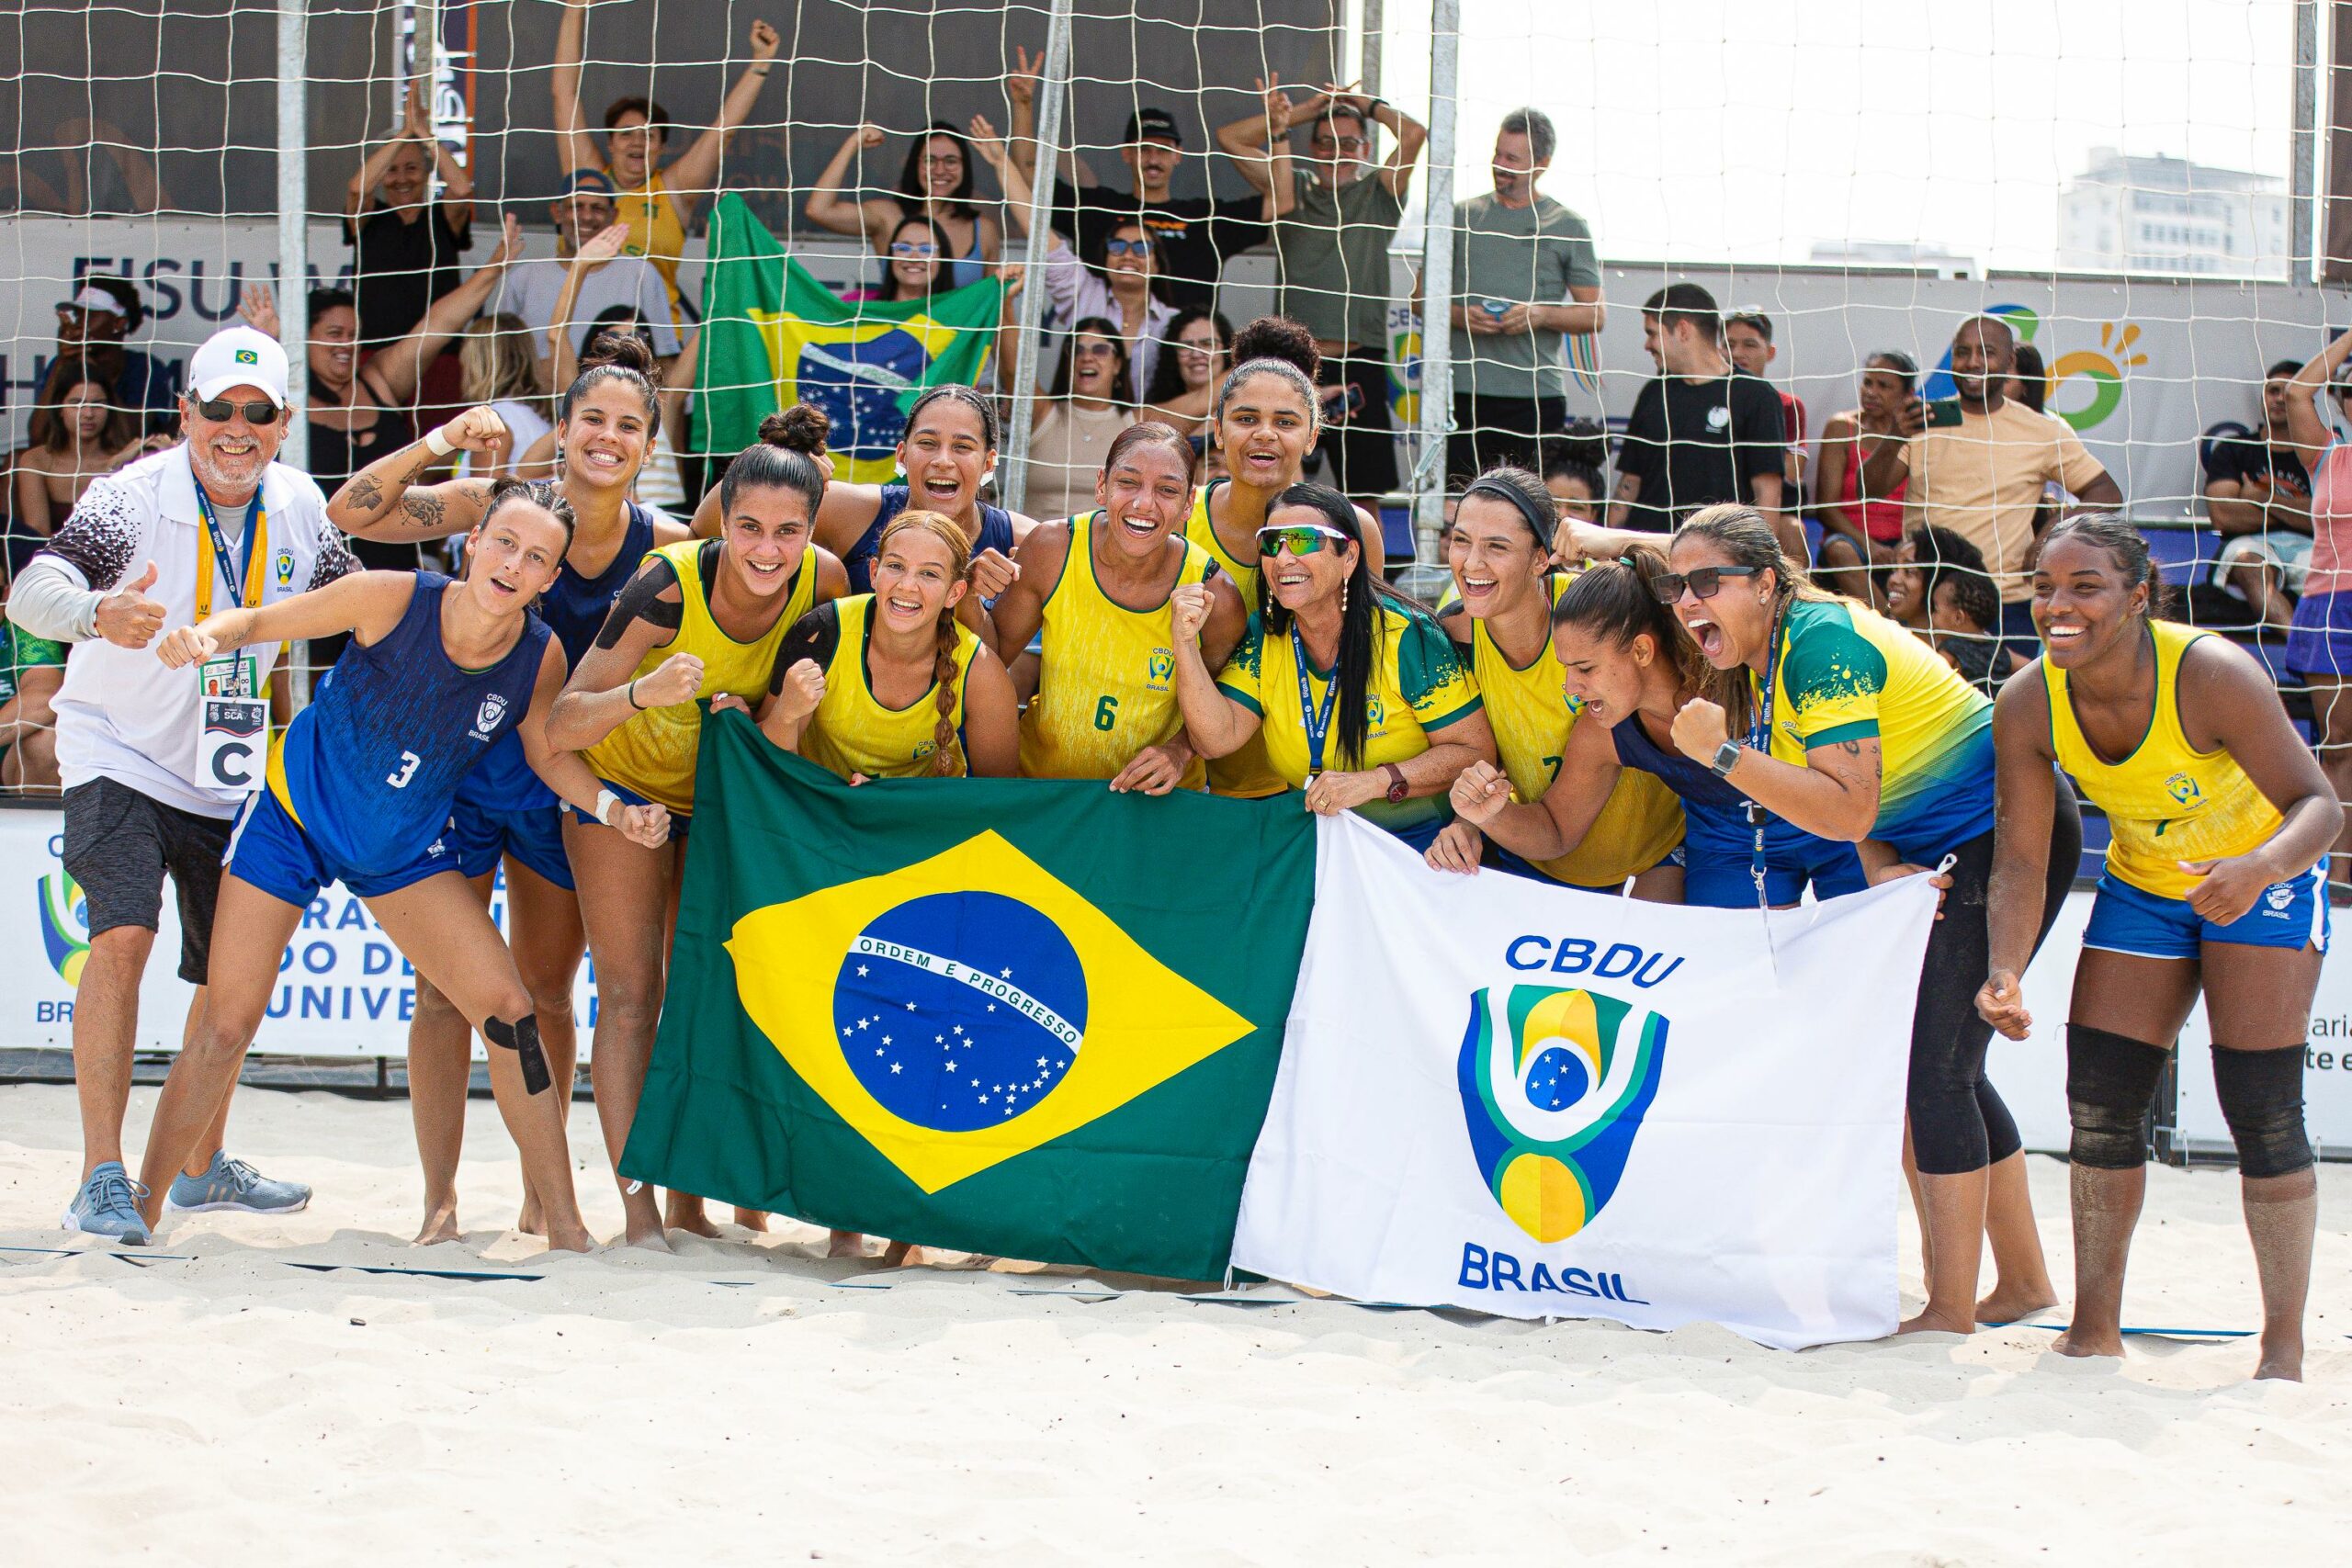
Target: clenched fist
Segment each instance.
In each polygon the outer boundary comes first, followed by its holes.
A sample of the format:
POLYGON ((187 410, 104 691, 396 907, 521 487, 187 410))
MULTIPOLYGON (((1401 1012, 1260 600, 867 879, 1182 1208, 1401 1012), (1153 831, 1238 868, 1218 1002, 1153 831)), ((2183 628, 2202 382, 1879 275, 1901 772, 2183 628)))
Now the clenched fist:
POLYGON ((704 673, 704 661, 694 654, 682 652, 673 655, 650 674, 640 676, 631 682, 629 693, 632 703, 639 708, 663 707, 689 702, 698 694, 704 673))

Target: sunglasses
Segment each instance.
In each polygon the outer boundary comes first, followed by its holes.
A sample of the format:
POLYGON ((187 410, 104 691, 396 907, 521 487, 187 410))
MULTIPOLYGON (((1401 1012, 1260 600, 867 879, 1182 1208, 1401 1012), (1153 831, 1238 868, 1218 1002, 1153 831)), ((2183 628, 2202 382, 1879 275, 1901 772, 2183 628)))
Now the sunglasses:
POLYGON ((931 258, 938 254, 938 247, 935 243, 909 242, 893 242, 890 247, 892 255, 900 256, 931 258))
POLYGON ((1118 352, 1116 346, 1108 343, 1098 342, 1090 344, 1084 343, 1074 345, 1074 356, 1079 358, 1100 357, 1115 357, 1118 352))
POLYGON ((1354 542, 1349 536, 1335 528, 1322 525, 1300 525, 1261 528, 1255 536, 1261 556, 1272 557, 1285 552, 1301 557, 1320 553, 1327 540, 1340 547, 1354 542))
POLYGON ((1756 576, 1763 568, 1740 566, 1701 568, 1688 573, 1665 572, 1650 577, 1648 585, 1654 596, 1661 604, 1670 606, 1679 602, 1687 591, 1701 600, 1711 600, 1720 592, 1724 579, 1756 576))
POLYGON ((1132 240, 1112 239, 1105 243, 1105 253, 1107 256, 1135 255, 1140 257, 1148 256, 1152 251, 1151 242, 1145 240, 1132 240))
POLYGON ((225 423, 241 411, 247 422, 256 426, 277 423, 280 413, 278 406, 266 400, 236 403, 224 399, 199 401, 197 405, 198 414, 208 422, 225 423))

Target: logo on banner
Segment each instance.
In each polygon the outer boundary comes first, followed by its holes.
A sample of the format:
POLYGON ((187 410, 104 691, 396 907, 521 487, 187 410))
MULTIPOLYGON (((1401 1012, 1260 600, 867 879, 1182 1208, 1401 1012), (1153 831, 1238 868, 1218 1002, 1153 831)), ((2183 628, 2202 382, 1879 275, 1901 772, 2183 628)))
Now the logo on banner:
POLYGON ((1486 987, 1475 993, 1458 1063, 1458 1077, 1472 1152, 1489 1190, 1511 1222, 1535 1241, 1551 1244, 1576 1235, 1600 1213, 1620 1183, 1634 1138, 1660 1082, 1668 1022, 1662 1016, 1589 989, 1521 985, 1511 987, 1498 1008, 1486 987))
POLYGON ((46 956, 53 970, 68 986, 76 986, 89 953, 87 903, 78 884, 61 868, 54 875, 42 875, 38 882, 40 928, 46 956))

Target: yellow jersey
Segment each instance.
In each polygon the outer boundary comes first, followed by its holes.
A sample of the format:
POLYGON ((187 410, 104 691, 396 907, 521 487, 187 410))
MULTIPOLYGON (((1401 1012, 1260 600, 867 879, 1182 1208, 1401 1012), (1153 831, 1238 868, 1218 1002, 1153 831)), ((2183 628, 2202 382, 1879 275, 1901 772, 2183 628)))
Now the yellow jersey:
MULTIPOLYGON (((1429 733, 1479 710, 1478 686, 1442 629, 1423 613, 1409 614, 1383 600, 1367 700, 1369 730, 1361 760, 1349 761, 1340 751, 1336 697, 1324 760, 1326 770, 1373 770, 1418 756, 1430 748, 1429 733)), ((1301 665, 1290 635, 1267 636, 1256 615, 1217 682, 1221 691, 1259 716, 1268 760, 1286 787, 1304 787, 1309 776, 1312 752, 1300 686, 1301 665)), ((1443 793, 1392 804, 1379 797, 1355 809, 1391 832, 1407 833, 1451 817, 1449 797, 1443 793)), ((1308 665, 1305 702, 1322 709, 1331 673, 1308 665)))
POLYGON ((729 693, 756 707, 768 690, 778 648, 788 629, 813 605, 819 571, 818 551, 808 549, 786 592, 786 604, 772 626, 753 642, 738 642, 717 624, 708 606, 707 574, 718 570, 723 541, 690 539, 664 546, 648 554, 669 561, 677 575, 683 597, 681 625, 672 640, 646 653, 635 674, 649 675, 675 653, 691 653, 704 660, 703 678, 693 701, 637 713, 582 754, 597 777, 629 789, 684 816, 693 811, 700 727, 710 698, 729 693))
POLYGON ((627 226, 628 236, 623 254, 646 258, 662 277, 669 296, 673 324, 679 316, 677 277, 686 237, 680 213, 662 174, 653 171, 644 186, 619 192, 614 198, 616 220, 627 226))
MULTIPOLYGON (((860 773, 869 778, 936 776, 938 712, 935 682, 910 706, 894 709, 875 696, 867 675, 867 645, 874 596, 868 592, 832 601, 804 618, 786 641, 782 657, 786 669, 803 658, 814 660, 826 675, 826 693, 802 731, 801 755, 842 777, 860 773)), ((977 635, 957 623, 950 725, 955 733, 949 776, 966 776, 969 765, 961 742, 970 668, 980 646, 977 635)))
POLYGON ((2093 750, 2074 713, 2066 671, 2039 660, 2050 710, 2052 739, 2059 764, 2109 818, 2111 836, 2105 869, 2120 881, 2159 897, 2182 899, 2202 878, 2178 869, 2181 861, 2204 862, 2249 852, 2281 827, 2282 816, 2225 750, 2204 753, 2192 749, 2180 721, 2177 671, 2188 647, 2209 634, 2177 623, 2154 619, 2149 623, 2156 658, 2156 684, 2151 721, 2138 746, 2122 761, 2109 764, 2093 750))
MULTIPOLYGON (((1092 557, 1092 536, 1102 515, 1099 511, 1071 518, 1069 555, 1042 608, 1042 649, 1038 690, 1023 715, 1020 728, 1020 772, 1023 777, 1111 780, 1141 750, 1170 739, 1182 727, 1174 690, 1173 615, 1167 598, 1149 609, 1133 610, 1111 598, 1099 581, 1092 557)), ((1174 586, 1204 582, 1219 569, 1208 551, 1187 540, 1174 586)), ((1200 788, 1205 771, 1196 759, 1179 787, 1200 788)))
MULTIPOLYGON (((1206 784, 1211 794, 1239 798, 1260 798, 1281 793, 1287 785, 1267 759, 1264 736, 1261 732, 1230 756, 1209 761, 1206 770, 1206 784)), ((1216 479, 1199 489, 1186 531, 1187 540, 1208 553, 1235 583, 1246 612, 1256 614, 1260 572, 1258 566, 1239 563, 1217 538, 1210 512, 1210 497, 1226 481, 1216 479)))
MULTIPOLYGON (((1495 735, 1500 761, 1519 802, 1532 804, 1542 798, 1557 774, 1566 741, 1583 708, 1564 691, 1563 673, 1547 640, 1529 665, 1514 665, 1493 641, 1484 620, 1470 619, 1473 676, 1495 735)), ((1683 840, 1684 823, 1680 800, 1657 774, 1625 767, 1589 832, 1575 851, 1553 860, 1530 863, 1556 881, 1583 887, 1618 889, 1629 878, 1657 865, 1683 840)), ((1554 604, 1572 578, 1555 573, 1547 582, 1554 604)))

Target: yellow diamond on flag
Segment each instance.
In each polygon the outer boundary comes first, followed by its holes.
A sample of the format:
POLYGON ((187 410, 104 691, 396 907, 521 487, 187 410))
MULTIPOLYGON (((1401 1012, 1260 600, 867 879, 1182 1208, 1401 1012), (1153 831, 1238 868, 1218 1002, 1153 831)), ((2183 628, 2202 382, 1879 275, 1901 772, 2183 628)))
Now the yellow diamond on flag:
POLYGON ((929 859, 886 874, 832 886, 743 916, 727 943, 744 1010, 810 1089, 928 1194, 1082 1128, 1252 1032, 1250 1021, 1156 959, 1102 911, 991 829, 929 859))

